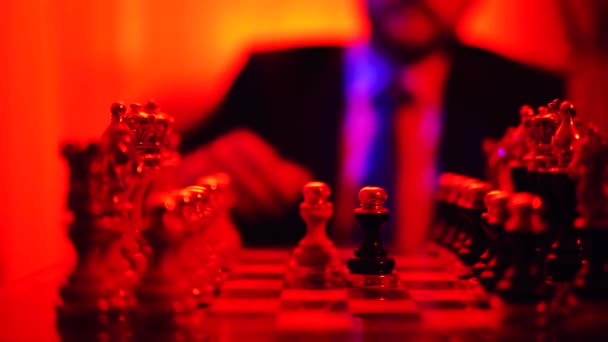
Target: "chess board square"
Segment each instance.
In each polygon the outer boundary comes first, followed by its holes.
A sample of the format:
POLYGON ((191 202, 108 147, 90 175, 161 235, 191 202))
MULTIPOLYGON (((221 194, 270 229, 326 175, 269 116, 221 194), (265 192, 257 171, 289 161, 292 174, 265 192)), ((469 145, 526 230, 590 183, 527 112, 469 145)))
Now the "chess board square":
POLYGON ((346 300, 281 300, 281 310, 325 310, 335 312, 346 312, 348 307, 346 300))
POLYGON ((267 249, 246 249, 239 257, 238 264, 242 265, 275 264, 284 264, 287 259, 289 255, 289 252, 285 250, 267 249))
POLYGON ((347 298, 347 289, 303 289, 287 288, 282 291, 281 298, 283 300, 320 300, 333 301, 342 300, 347 298))
POLYGON ((263 298, 253 299, 249 297, 243 298, 219 298, 210 305, 210 313, 215 314, 220 313, 223 315, 231 314, 232 315, 250 316, 255 315, 259 316, 264 315, 274 315, 278 310, 280 306, 280 300, 277 298, 263 298))
POLYGON ((362 323, 369 328, 370 323, 382 324, 385 328, 388 325, 392 325, 396 323, 400 325, 406 322, 418 321, 422 318, 417 311, 400 312, 382 312, 362 313, 358 313, 354 315, 363 321, 362 323))
POLYGON ((243 329, 243 324, 250 322, 255 322, 255 326, 261 323, 266 324, 272 323, 275 319, 277 311, 266 311, 239 311, 229 306, 224 307, 219 307, 213 311, 209 311, 210 320, 215 319, 214 323, 217 321, 230 321, 231 325, 237 326, 241 329, 243 329))
POLYGON ((234 267, 232 271, 233 273, 248 274, 278 274, 283 275, 286 270, 286 265, 282 264, 259 264, 239 264, 234 267))
POLYGON ((325 342, 336 342, 359 341, 357 338, 356 332, 350 331, 346 329, 339 330, 325 331, 313 330, 311 331, 294 329, 294 330, 284 329, 276 332, 270 339, 249 339, 249 341, 262 341, 285 342, 308 342, 312 341, 325 342))
POLYGON ((445 262, 446 261, 438 258, 426 255, 417 254, 415 255, 404 255, 395 257, 397 271, 404 270, 434 270, 438 271, 447 269, 445 262))
POLYGON ((439 272, 444 271, 447 269, 443 266, 439 266, 411 265, 397 265, 396 268, 396 272, 398 273, 414 271, 426 271, 439 272))
POLYGON ((347 290, 347 295, 349 299, 360 299, 381 300, 385 300, 389 301, 409 299, 410 297, 408 293, 405 289, 401 288, 351 288, 347 290))
POLYGON ((227 290, 242 289, 257 289, 261 290, 276 289, 274 290, 282 289, 284 283, 282 279, 277 280, 273 279, 233 279, 228 281, 224 284, 223 291, 227 290))
POLYGON ((473 292, 466 289, 429 290, 421 290, 412 289, 409 292, 416 304, 422 309, 462 309, 468 307, 476 306, 477 301, 478 301, 473 292))
POLYGON ((476 304, 472 301, 460 300, 421 300, 416 302, 418 307, 423 310, 429 310, 433 309, 442 310, 458 310, 472 307, 476 304))
POLYGON ((285 276, 281 273, 244 273, 240 272, 242 273, 233 273, 229 274, 228 278, 232 280, 243 280, 247 279, 252 280, 283 280, 285 276))
POLYGON ((434 281, 418 280, 402 280, 401 282, 404 287, 408 289, 420 290, 424 290, 426 289, 431 290, 454 289, 465 289, 466 287, 462 282, 455 280, 438 280, 434 281))
POLYGON ((367 299, 349 299, 348 303, 350 311, 354 314, 360 315, 361 314, 417 314, 418 310, 415 302, 411 299, 395 300, 367 299))
POLYGON ((270 289, 248 288, 234 288, 230 289, 223 289, 221 295, 222 298, 229 299, 279 299, 281 295, 281 289, 270 289))
POLYGON ((277 328, 281 331, 323 332, 324 333, 334 331, 350 331, 353 326, 353 316, 348 312, 337 312, 326 310, 318 310, 314 311, 306 310, 287 310, 285 311, 280 311, 277 316, 277 328))
POLYGON ((430 281, 452 281, 456 278, 455 275, 445 271, 419 270, 405 270, 398 273, 400 280, 405 281, 411 281, 409 280, 417 281, 421 280, 430 281))
POLYGON ((467 289, 453 289, 437 290, 415 289, 410 289, 408 292, 414 300, 418 301, 427 300, 443 300, 466 301, 471 301, 476 299, 476 298, 473 292, 467 289))

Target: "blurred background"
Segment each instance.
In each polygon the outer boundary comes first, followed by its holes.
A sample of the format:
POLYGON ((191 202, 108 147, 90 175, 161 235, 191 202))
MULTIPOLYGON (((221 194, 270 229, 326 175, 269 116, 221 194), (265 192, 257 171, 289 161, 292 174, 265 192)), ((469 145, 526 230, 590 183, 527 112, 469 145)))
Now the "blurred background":
MULTIPOLYGON (((1 191, 3 195, 0 210, 0 284, 33 272, 72 255, 72 250, 66 236, 65 198, 67 170, 59 154, 60 142, 72 139, 90 139, 98 137, 110 121, 109 106, 113 100, 134 101, 157 100, 165 110, 175 116, 180 127, 189 125, 218 102, 251 51, 320 44, 340 45, 363 39, 368 33, 360 0, 228 0, 222 1, 200 0, 20 0, 6 0, 0 5, 2 98, 5 107, 4 122, 0 127, 1 191)), ((561 73, 569 72, 572 48, 556 0, 478 0, 459 27, 458 34, 464 43, 485 48, 507 57, 561 73)))

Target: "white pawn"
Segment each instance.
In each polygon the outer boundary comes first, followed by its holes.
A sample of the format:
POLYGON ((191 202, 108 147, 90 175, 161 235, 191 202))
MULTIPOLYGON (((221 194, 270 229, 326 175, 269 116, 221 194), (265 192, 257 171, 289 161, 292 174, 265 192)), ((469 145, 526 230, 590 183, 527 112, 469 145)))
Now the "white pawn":
POLYGON ((206 208, 204 194, 191 188, 186 188, 167 195, 160 195, 156 198, 151 199, 147 212, 149 223, 143 233, 153 250, 153 257, 135 292, 137 304, 134 311, 136 339, 147 340, 159 336, 168 336, 168 340, 174 340, 176 335, 195 333, 200 322, 200 312, 196 310, 198 302, 192 291, 195 286, 192 275, 187 273, 184 266, 184 253, 189 247, 188 243, 197 231, 200 220, 204 218, 206 208))
POLYGON ((204 234, 204 238, 214 257, 216 257, 221 266, 223 272, 229 272, 232 268, 237 260, 242 244, 241 236, 236 226, 230 216, 230 212, 234 204, 235 199, 231 184, 231 177, 226 173, 218 173, 201 177, 197 182, 198 185, 206 187, 210 192, 211 197, 214 207, 214 214, 211 221, 211 229, 207 229, 204 234))
POLYGON ((292 255, 287 274, 287 284, 291 287, 316 288, 340 287, 344 285, 344 269, 335 246, 326 233, 327 222, 333 215, 333 204, 328 199, 331 193, 329 186, 321 182, 309 182, 303 188, 304 201, 300 205, 300 214, 306 225, 306 234, 301 240, 292 255))

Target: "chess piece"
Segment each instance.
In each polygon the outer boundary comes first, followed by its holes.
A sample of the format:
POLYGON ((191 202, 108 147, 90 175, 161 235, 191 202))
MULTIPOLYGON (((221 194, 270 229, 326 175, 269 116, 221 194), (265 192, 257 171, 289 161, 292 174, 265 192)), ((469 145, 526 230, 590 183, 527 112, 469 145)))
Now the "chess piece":
POLYGON ((217 208, 213 199, 213 195, 211 190, 204 186, 189 186, 181 191, 189 198, 189 205, 192 209, 192 219, 189 221, 191 233, 186 240, 180 256, 180 266, 184 273, 190 277, 192 289, 191 292, 195 299, 199 307, 208 307, 214 297, 218 292, 223 282, 222 274, 222 270, 219 263, 214 257, 209 248, 206 239, 206 233, 209 229, 213 229, 212 224, 217 208))
POLYGON ((605 328, 608 321, 605 314, 608 300, 608 240, 608 216, 607 199, 605 187, 606 163, 608 159, 608 146, 605 139, 599 135, 595 127, 589 125, 585 129, 575 147, 573 157, 569 166, 569 173, 576 182, 577 211, 580 216, 574 221, 574 226, 580 241, 582 260, 582 265, 572 284, 572 294, 562 301, 564 305, 562 325, 566 328, 567 333, 563 336, 572 340, 590 340, 606 340, 605 328))
POLYGON ((217 173, 210 175, 204 176, 197 180, 197 184, 206 187, 210 192, 213 203, 214 211, 214 215, 210 224, 212 227, 206 230, 203 238, 210 250, 218 259, 221 264, 222 271, 225 273, 230 272, 238 257, 242 244, 242 240, 239 231, 229 215, 234 205, 235 200, 230 177, 227 173, 217 173))
POLYGON ((547 272, 549 280, 555 282, 572 281, 580 267, 581 261, 577 234, 573 226, 576 215, 576 202, 575 183, 568 174, 568 167, 573 157, 574 149, 578 142, 580 136, 574 124, 575 108, 568 100, 560 103, 559 114, 562 121, 552 140, 553 152, 557 159, 557 164, 549 170, 552 178, 552 185, 546 195, 546 202, 552 206, 548 209, 547 220, 554 236, 549 237, 554 240, 547 258, 547 272))
POLYGON ((506 152, 509 156, 509 164, 512 186, 514 192, 519 192, 528 191, 528 174, 527 176, 528 169, 523 161, 525 156, 532 151, 533 145, 532 120, 536 114, 530 106, 525 105, 520 108, 520 124, 513 135, 511 143, 506 152))
POLYGON ((120 186, 125 186, 131 189, 127 198, 118 199, 121 202, 129 202, 130 209, 124 218, 126 229, 123 233, 122 240, 122 252, 131 264, 132 269, 140 273, 144 270, 147 264, 147 257, 142 250, 133 229, 134 222, 133 221, 134 217, 139 217, 138 214, 140 206, 138 198, 138 184, 142 181, 144 166, 136 147, 136 140, 131 129, 124 119, 128 108, 121 102, 112 103, 111 110, 111 120, 110 124, 102 135, 102 140, 109 143, 121 136, 129 134, 131 138, 130 152, 139 163, 136 169, 131 172, 121 172, 121 177, 125 178, 120 186))
POLYGON ((143 233, 153 250, 151 263, 143 275, 140 283, 135 292, 137 300, 137 304, 133 310, 136 339, 146 340, 158 336, 169 337, 192 334, 196 332, 201 322, 200 313, 197 309, 197 300, 192 291, 197 287, 193 282, 192 275, 186 272, 184 256, 188 246, 188 242, 196 232, 200 222, 207 215, 204 192, 190 188, 186 188, 167 195, 158 195, 151 198, 146 206, 149 222, 143 233))
POLYGON ((131 130, 134 137, 137 151, 144 162, 146 168, 153 168, 159 166, 161 161, 161 147, 168 129, 167 128, 168 124, 167 120, 162 119, 158 112, 158 106, 153 103, 148 103, 144 106, 137 103, 130 104, 130 111, 125 113, 123 120, 131 130))
POLYGON ((367 186, 361 189, 359 193, 359 197, 360 207, 354 210, 355 217, 362 231, 362 240, 360 245, 354 252, 355 257, 348 259, 347 266, 350 272, 349 281, 349 286, 393 287, 397 286, 397 276, 394 272, 395 262, 393 258, 389 257, 387 252, 384 248, 380 236, 380 230, 385 222, 389 219, 389 213, 384 204, 388 197, 383 188, 367 186))
POLYGON ((484 199, 487 193, 491 190, 489 184, 479 181, 470 183, 463 201, 463 206, 465 210, 466 220, 463 230, 467 231, 467 237, 462 247, 458 250, 457 255, 464 265, 468 266, 472 266, 477 262, 488 246, 488 239, 486 233, 483 228, 482 219, 482 214, 485 209, 484 199))
POLYGON ((491 291, 496 283, 502 275, 508 264, 510 255, 506 247, 503 243, 504 225, 508 217, 507 206, 510 195, 508 192, 501 190, 494 190, 487 193, 484 198, 484 203, 487 210, 483 215, 483 226, 488 238, 488 248, 477 264, 473 266, 473 275, 477 277, 486 290, 491 291))
POLYGON ((546 187, 551 185, 552 177, 545 172, 556 163, 556 159, 553 153, 553 149, 552 140, 560 121, 554 102, 550 103, 549 109, 539 109, 539 114, 535 116, 531 119, 531 128, 530 133, 533 147, 530 152, 524 158, 528 171, 528 177, 527 181, 530 192, 537 194, 547 190, 546 187))
POLYGON ((448 220, 451 203, 448 202, 448 193, 450 190, 450 185, 451 179, 455 175, 451 173, 443 173, 439 176, 438 183, 438 188, 435 194, 435 204, 436 212, 429 237, 431 241, 438 241, 445 233, 448 224, 448 220))
POLYGON ((550 241, 554 240, 556 235, 557 230, 558 204, 554 191, 554 173, 550 171, 556 166, 558 160, 554 153, 553 140, 561 121, 559 113, 559 106, 560 102, 556 99, 547 105, 543 112, 532 119, 533 130, 533 134, 535 142, 532 158, 528 160, 528 173, 532 179, 530 179, 530 192, 540 196, 543 202, 544 219, 548 226, 549 232, 547 236, 550 241))
POLYGON ((175 121, 174 117, 165 112, 161 112, 157 104, 151 101, 144 106, 147 113, 155 115, 160 138, 159 163, 159 167, 156 173, 153 185, 154 190, 160 192, 165 192, 177 188, 176 180, 177 178, 177 167, 180 161, 181 157, 178 151, 179 144, 181 139, 180 135, 176 132, 174 127, 175 121))
MULTIPOLYGON (((142 106, 137 103, 131 104, 128 112, 124 106, 118 106, 122 120, 131 132, 134 140, 136 154, 142 163, 141 174, 135 185, 131 201, 134 207, 129 219, 130 230, 126 236, 125 253, 129 259, 150 259, 151 250, 141 233, 143 225, 143 204, 146 200, 145 197, 156 192, 165 192, 174 189, 173 176, 169 170, 166 175, 162 173, 163 160, 162 155, 163 147, 168 144, 167 135, 172 132, 173 118, 166 114, 159 111, 159 107, 153 102, 149 102, 142 106)), ((141 274, 146 267, 136 263, 136 271, 141 274)))
POLYGON ((557 158, 557 168, 567 168, 572 159, 574 153, 574 149, 580 136, 574 122, 574 118, 576 115, 576 111, 572 103, 568 101, 563 101, 560 106, 559 110, 560 120, 560 124, 552 138, 552 145, 554 152, 554 154, 557 158))
POLYGON ((577 146, 570 166, 571 174, 577 181, 577 209, 579 216, 575 221, 575 227, 580 235, 584 262, 574 282, 575 291, 580 298, 594 300, 608 300, 608 294, 606 290, 608 286, 608 199, 605 190, 606 163, 608 162, 608 144, 602 139, 594 128, 589 128, 584 137, 577 146))
POLYGON ((124 328, 124 319, 127 311, 132 302, 132 287, 135 282, 135 277, 120 251, 122 235, 126 229, 125 217, 132 208, 128 199, 131 191, 129 178, 138 165, 133 155, 131 136, 123 131, 117 130, 112 132, 101 143, 91 144, 85 147, 71 144, 66 145, 63 150, 63 154, 68 161, 70 170, 70 188, 68 196, 68 208, 73 214, 73 221, 70 225, 69 234, 77 253, 77 261, 76 266, 60 290, 61 302, 57 309, 59 330, 75 328, 82 329, 85 335, 80 337, 87 339, 86 334, 121 332, 124 328))
MULTIPOLYGON (((470 237, 473 229, 471 226, 473 219, 479 219, 471 217, 474 215, 469 207, 469 202, 472 192, 475 192, 480 182, 479 180, 471 178, 466 178, 462 183, 457 186, 459 195, 456 201, 458 210, 457 225, 456 224, 457 233, 448 248, 456 255, 465 245, 465 244, 470 237)), ((478 213, 480 217, 481 214, 482 213, 478 213)))
POLYGON ((518 303, 537 303, 547 298, 548 293, 545 281, 545 254, 541 248, 547 228, 541 217, 542 203, 540 197, 527 193, 517 193, 512 196, 508 203, 509 218, 505 224, 504 240, 510 250, 511 258, 510 265, 496 286, 496 292, 504 301, 518 303))
POLYGON ((327 222, 333 215, 333 204, 329 200, 331 190, 327 184, 320 182, 309 182, 303 186, 304 201, 300 203, 300 214, 306 225, 306 235, 300 240, 298 245, 294 250, 289 261, 286 282, 289 287, 304 288, 328 288, 344 286, 344 269, 335 246, 326 233, 327 222))
POLYGON ((451 203, 447 228, 445 233, 441 240, 441 244, 450 250, 454 243, 461 240, 463 233, 461 229, 463 223, 464 209, 461 205, 461 199, 464 195, 464 192, 471 179, 465 176, 459 175, 455 175, 451 180, 451 184, 448 191, 447 198, 448 203, 451 203))

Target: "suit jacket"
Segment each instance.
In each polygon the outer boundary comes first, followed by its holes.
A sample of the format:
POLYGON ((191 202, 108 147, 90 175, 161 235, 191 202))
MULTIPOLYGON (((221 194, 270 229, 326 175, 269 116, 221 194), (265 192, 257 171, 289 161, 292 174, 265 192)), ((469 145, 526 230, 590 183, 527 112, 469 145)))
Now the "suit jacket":
MULTIPOLYGON (((187 152, 214 139, 232 129, 240 127, 251 129, 271 144, 284 156, 309 168, 316 178, 335 186, 341 158, 338 154, 339 139, 345 107, 344 78, 345 47, 311 47, 252 54, 216 112, 194 129, 184 134, 181 152, 187 152)), ((484 176, 485 161, 482 149, 482 140, 486 137, 501 137, 507 127, 518 125, 519 109, 522 104, 540 105, 562 96, 563 85, 558 77, 506 59, 480 49, 458 45, 452 51, 452 62, 443 91, 443 132, 438 155, 438 170, 456 172, 480 178, 484 176)), ((297 205, 294 204, 292 212, 273 221, 255 224, 240 222, 246 242, 260 242, 264 243, 294 241, 301 237, 304 227, 297 217, 297 205)))

